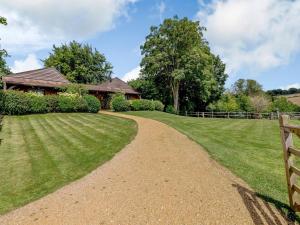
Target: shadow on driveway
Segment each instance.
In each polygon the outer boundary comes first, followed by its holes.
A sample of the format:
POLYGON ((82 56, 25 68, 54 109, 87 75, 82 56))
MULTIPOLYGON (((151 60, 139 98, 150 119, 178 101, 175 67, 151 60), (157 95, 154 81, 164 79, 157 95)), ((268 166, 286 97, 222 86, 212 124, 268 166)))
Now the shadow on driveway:
POLYGON ((254 224, 259 225, 267 224, 272 225, 294 225, 296 221, 299 222, 300 218, 294 213, 288 205, 274 199, 270 197, 256 193, 238 184, 233 184, 233 187, 235 187, 243 200, 244 203, 250 214, 254 224), (274 210, 276 210, 280 213, 275 213, 274 210), (281 218, 277 217, 281 214, 281 218), (272 206, 275 205, 275 207, 272 206))

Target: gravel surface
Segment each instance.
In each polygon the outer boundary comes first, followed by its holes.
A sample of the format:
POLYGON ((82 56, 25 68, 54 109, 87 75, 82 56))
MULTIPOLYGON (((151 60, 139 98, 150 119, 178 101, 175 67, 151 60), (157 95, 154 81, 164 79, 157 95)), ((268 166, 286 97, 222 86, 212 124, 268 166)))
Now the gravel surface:
POLYGON ((246 184, 210 158, 206 152, 197 144, 189 139, 184 135, 160 122, 128 115, 119 115, 136 120, 139 130, 135 139, 111 160, 85 177, 70 184, 49 195, 0 217, 0 225, 18 224, 67 225, 121 224, 136 225, 150 224, 175 225, 201 225, 222 224, 226 225, 257 224, 272 224, 277 225, 289 223, 280 212, 270 205, 257 198, 246 184))

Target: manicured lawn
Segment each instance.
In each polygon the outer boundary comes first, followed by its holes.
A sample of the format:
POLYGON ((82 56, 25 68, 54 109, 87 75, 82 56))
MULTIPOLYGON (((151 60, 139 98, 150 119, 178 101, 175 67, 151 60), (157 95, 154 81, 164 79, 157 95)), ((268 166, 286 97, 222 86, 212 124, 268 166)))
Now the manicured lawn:
POLYGON ((3 140, 0 146, 0 213, 2 214, 6 212, 47 194, 72 181, 85 175, 106 161, 110 159, 120 150, 133 139, 137 131, 137 127, 134 121, 98 114, 46 114, 42 115, 14 116, 6 116, 4 119, 4 125, 0 135, 3 140))
MULTIPOLYGON (((223 119, 208 119, 185 117, 178 116, 160 112, 129 112, 129 114, 150 118, 163 122, 175 128, 197 142, 207 150, 211 156, 245 181, 262 197, 274 203, 278 206, 288 203, 288 197, 287 193, 282 151, 278 121, 262 120, 245 120, 223 119)), ((296 121, 291 122, 300 124, 296 121)))

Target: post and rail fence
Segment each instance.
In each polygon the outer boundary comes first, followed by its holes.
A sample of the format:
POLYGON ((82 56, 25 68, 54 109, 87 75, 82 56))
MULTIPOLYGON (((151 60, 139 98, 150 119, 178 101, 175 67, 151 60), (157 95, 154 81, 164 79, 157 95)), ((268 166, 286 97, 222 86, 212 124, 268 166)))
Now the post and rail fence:
MULTIPOLYGON (((2 120, 3 122, 4 115, 0 114, 0 133, 1 133, 3 125, 2 120)), ((2 139, 0 136, 0 146, 2 142, 2 139)))
POLYGON ((288 192, 290 207, 296 212, 300 212, 300 187, 298 183, 300 175, 300 169, 295 166, 295 157, 300 157, 300 149, 297 149, 294 145, 293 138, 293 134, 300 138, 300 126, 289 125, 290 115, 280 115, 279 119, 281 134, 281 140, 283 148, 283 152, 285 168, 287 184, 288 188, 288 192))
MULTIPOLYGON (((180 112, 179 115, 184 116, 194 117, 203 118, 216 118, 235 119, 263 119, 278 120, 281 113, 277 112, 264 113, 246 112, 212 112, 214 111, 206 112, 193 112, 183 111, 185 112, 180 112)), ((299 113, 291 112, 285 112, 284 114, 288 115, 293 119, 300 119, 300 111, 299 113)))

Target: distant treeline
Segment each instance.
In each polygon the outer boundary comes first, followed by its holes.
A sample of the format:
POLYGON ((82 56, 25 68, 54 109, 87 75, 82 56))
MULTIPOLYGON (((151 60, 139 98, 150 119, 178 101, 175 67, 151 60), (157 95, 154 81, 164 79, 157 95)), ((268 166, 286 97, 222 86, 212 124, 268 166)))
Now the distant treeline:
POLYGON ((295 88, 291 88, 287 90, 280 89, 276 89, 267 91, 267 95, 268 94, 272 96, 285 95, 295 94, 300 93, 300 89, 295 88))

